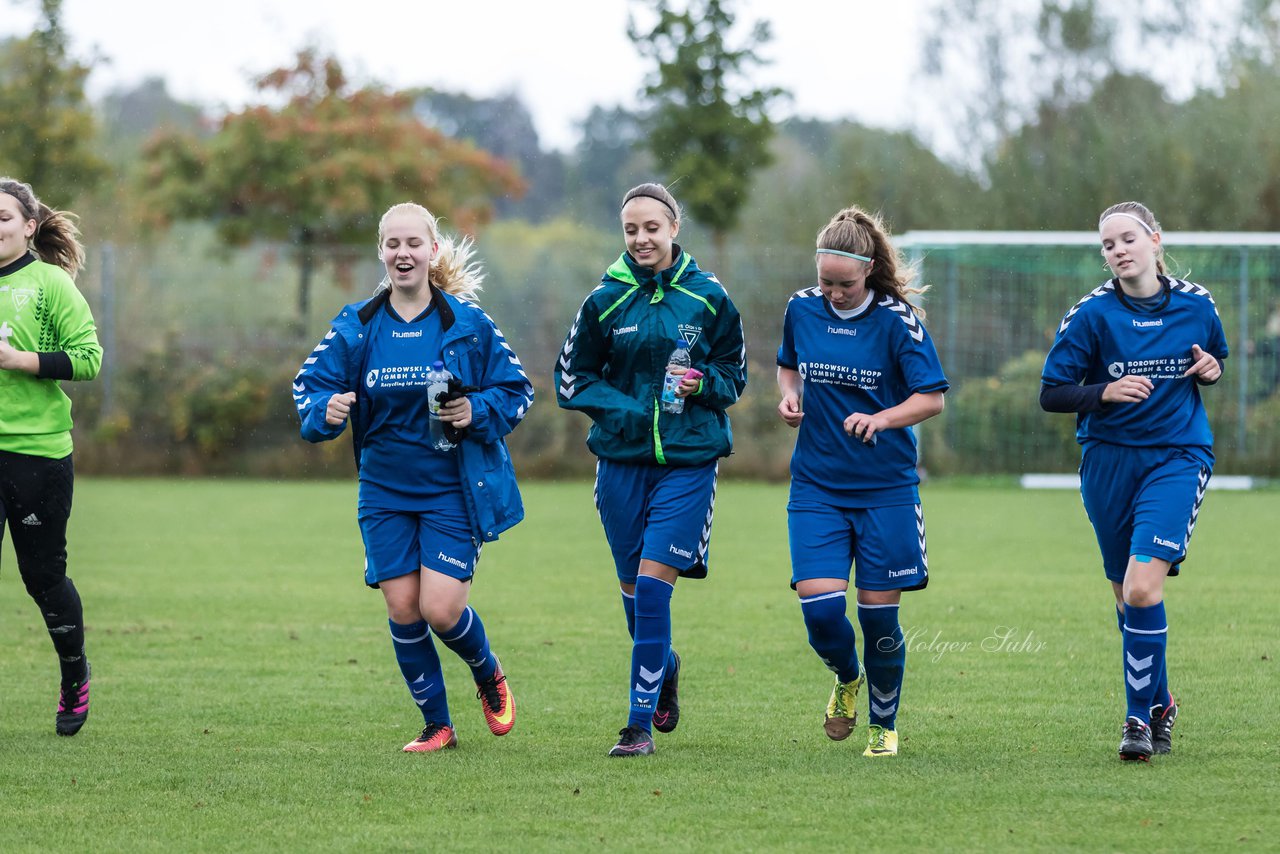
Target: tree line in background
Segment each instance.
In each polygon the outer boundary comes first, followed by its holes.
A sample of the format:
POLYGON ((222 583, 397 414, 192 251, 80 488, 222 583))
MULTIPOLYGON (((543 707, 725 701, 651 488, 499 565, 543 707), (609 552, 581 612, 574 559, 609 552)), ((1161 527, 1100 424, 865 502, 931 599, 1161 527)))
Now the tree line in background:
MULTIPOLYGON (((1132 197, 1148 202, 1169 230, 1280 230, 1280 0, 1240 0, 1232 15, 1204 16, 1194 1, 1163 0, 1124 10, 1089 0, 937 0, 925 28, 915 128, 897 131, 808 118, 772 119, 788 93, 756 85, 770 32, 767 22, 739 22, 731 0, 636 3, 628 35, 653 68, 631 105, 591 105, 572 150, 544 150, 527 107, 514 94, 485 98, 423 87, 400 90, 350 78, 336 58, 304 46, 288 66, 259 75, 260 102, 221 116, 174 98, 160 78, 88 102, 83 87, 98 60, 73 56, 62 23, 62 0, 39 0, 41 19, 34 33, 0 43, 0 172, 29 180, 48 203, 81 212, 88 243, 130 246, 151 257, 152 278, 181 278, 156 249, 176 238, 204 268, 192 319, 150 318, 152 339, 121 348, 133 422, 104 420, 104 432, 115 438, 147 418, 167 420, 147 427, 206 455, 245 446, 246 436, 277 418, 278 385, 335 306, 312 307, 312 290, 366 294, 377 219, 388 205, 411 197, 444 215, 447 227, 477 235, 491 278, 484 296, 539 382, 578 303, 622 245, 615 226, 622 192, 645 179, 671 180, 690 217, 681 239, 731 286, 755 341, 772 340, 780 295, 811 274, 811 241, 831 213, 851 202, 882 211, 895 232, 923 229, 1085 229, 1104 205, 1132 197), (262 275, 263 304, 288 305, 285 321, 267 312, 262 329, 241 331, 235 339, 284 338, 280 353, 246 361, 236 347, 193 346, 234 266, 247 264, 262 275), (292 278, 273 274, 277 258, 287 262, 292 278)), ((768 395, 742 409, 740 433, 773 428, 768 395)), ((529 438, 541 457, 555 457, 566 431, 548 428, 529 438)), ((850 59, 849 87, 874 87, 874 73, 850 59)), ((771 354, 757 346, 756 385, 767 384, 771 354)))
MULTIPOLYGON (((1106 199, 1141 195, 1178 228, 1205 230, 1270 229, 1280 224, 1280 146, 1271 133, 1280 111, 1280 1, 1237 0, 1232 14, 1205 15, 1199 2, 1164 0, 1120 10, 1093 0, 937 0, 926 17, 914 129, 890 132, 845 121, 789 120, 775 126, 769 115, 788 93, 750 83, 767 65, 758 55, 771 39, 767 20, 740 37, 732 0, 638 3, 629 36, 654 67, 650 79, 637 82, 637 105, 594 105, 580 125, 580 139, 571 151, 543 150, 527 108, 514 93, 489 99, 425 88, 393 91, 375 82, 351 82, 337 60, 304 46, 290 67, 266 71, 256 80, 262 103, 222 116, 173 98, 160 78, 88 103, 83 85, 101 58, 79 59, 69 50, 59 0, 30 0, 41 7, 41 22, 29 36, 0 42, 0 161, 62 207, 117 203, 142 195, 149 210, 212 220, 230 237, 299 240, 269 220, 332 218, 316 193, 343 197, 350 210, 325 227, 322 244, 364 239, 358 203, 380 204, 380 183, 393 183, 445 211, 457 206, 458 227, 469 231, 493 217, 543 222, 560 216, 609 228, 622 191, 639 177, 680 178, 681 199, 709 230, 728 234, 741 225, 732 215, 765 190, 776 203, 811 188, 759 187, 757 176, 775 158, 799 158, 852 201, 883 208, 900 228, 1078 228, 1106 199), (277 163, 254 163, 253 149, 288 136, 277 163), (200 187, 194 164, 203 157, 225 186, 200 187), (848 162, 835 149, 852 145, 874 152, 875 163, 848 162), (489 182, 449 174, 452 167, 494 173, 489 182), (230 203, 220 208, 192 192, 193 187, 230 203), (271 179, 278 197, 263 200, 271 179)), ((155 217, 113 217, 116 226, 147 232, 155 217)), ((874 73, 850 66, 850 88, 873 87, 874 73)))

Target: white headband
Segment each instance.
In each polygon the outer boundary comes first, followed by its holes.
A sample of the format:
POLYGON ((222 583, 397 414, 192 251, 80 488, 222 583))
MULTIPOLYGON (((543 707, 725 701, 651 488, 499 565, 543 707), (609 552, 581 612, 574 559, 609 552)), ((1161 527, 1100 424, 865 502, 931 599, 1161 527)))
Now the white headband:
POLYGON ((859 254, 832 249, 820 248, 816 250, 816 254, 829 254, 846 257, 870 263, 874 260, 870 257, 859 254))
POLYGON ((1108 215, 1101 220, 1098 227, 1100 231, 1106 221, 1112 218, 1121 216, 1130 218, 1139 223, 1146 232, 1150 235, 1154 235, 1155 231, 1144 221, 1139 217, 1134 214, 1127 212, 1115 212, 1108 215))

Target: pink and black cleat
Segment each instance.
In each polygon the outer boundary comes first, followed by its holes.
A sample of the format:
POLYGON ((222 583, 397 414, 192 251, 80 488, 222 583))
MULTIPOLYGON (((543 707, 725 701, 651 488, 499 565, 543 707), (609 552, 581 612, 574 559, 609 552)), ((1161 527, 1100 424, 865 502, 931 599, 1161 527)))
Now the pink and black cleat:
POLYGON ((59 736, 73 736, 82 728, 88 717, 91 670, 86 661, 86 672, 83 682, 63 684, 60 691, 59 702, 56 717, 56 731, 59 736))

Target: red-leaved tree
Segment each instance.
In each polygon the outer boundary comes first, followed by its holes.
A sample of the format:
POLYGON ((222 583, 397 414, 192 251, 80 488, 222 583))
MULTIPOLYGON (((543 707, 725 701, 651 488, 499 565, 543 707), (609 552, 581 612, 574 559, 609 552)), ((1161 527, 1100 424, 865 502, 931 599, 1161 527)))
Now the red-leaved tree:
POLYGON ((352 246, 372 247, 380 214, 395 202, 416 201, 445 216, 453 227, 469 234, 491 218, 495 198, 524 193, 524 182, 510 164, 424 124, 413 113, 411 96, 375 85, 353 88, 336 59, 301 50, 294 65, 267 73, 255 81, 265 103, 226 115, 205 139, 188 134, 165 134, 151 141, 146 148, 143 193, 155 226, 178 220, 211 220, 224 244, 241 245, 255 239, 286 241, 297 247, 300 269, 298 312, 301 320, 307 319, 311 279, 316 261, 348 258, 352 246))

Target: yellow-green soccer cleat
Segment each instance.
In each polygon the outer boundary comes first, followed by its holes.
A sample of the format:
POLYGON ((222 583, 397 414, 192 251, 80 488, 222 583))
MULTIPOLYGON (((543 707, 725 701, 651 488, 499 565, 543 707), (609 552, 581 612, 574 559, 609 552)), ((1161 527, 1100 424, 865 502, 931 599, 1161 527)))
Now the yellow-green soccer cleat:
POLYGON ((846 739, 857 722, 858 693, 865 682, 865 673, 860 673, 856 679, 849 682, 841 682, 837 680, 826 708, 824 719, 824 729, 829 739, 838 741, 846 739))
POLYGON ((895 756, 898 752, 898 735, 896 730, 887 729, 878 725, 870 725, 869 731, 868 745, 863 755, 868 757, 889 756, 895 756))

